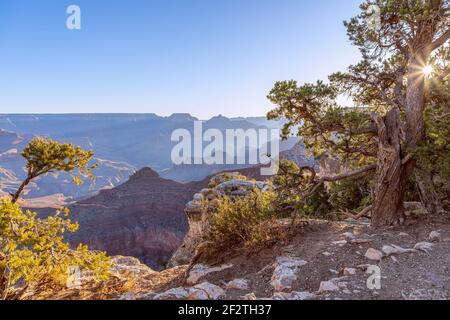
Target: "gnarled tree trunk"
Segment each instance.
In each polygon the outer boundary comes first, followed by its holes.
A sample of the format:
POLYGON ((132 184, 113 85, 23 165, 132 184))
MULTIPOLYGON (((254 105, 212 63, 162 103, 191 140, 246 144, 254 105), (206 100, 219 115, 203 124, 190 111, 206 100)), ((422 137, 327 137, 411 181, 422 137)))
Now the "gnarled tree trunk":
POLYGON ((372 226, 377 227, 387 225, 394 225, 402 222, 404 218, 404 209, 403 204, 405 191, 407 182, 407 178, 404 174, 404 167, 402 163, 401 136, 400 111, 396 108, 392 108, 384 118, 376 114, 373 119, 377 125, 378 129, 379 148, 378 153, 378 164, 376 177, 377 179, 375 190, 375 198, 372 210, 372 226))

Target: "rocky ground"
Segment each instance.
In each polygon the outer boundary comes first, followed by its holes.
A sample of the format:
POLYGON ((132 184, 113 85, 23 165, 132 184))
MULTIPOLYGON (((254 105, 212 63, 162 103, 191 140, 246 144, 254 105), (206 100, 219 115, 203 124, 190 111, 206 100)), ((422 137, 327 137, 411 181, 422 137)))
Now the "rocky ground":
POLYGON ((114 257, 113 279, 101 285, 86 284, 80 289, 61 291, 56 295, 49 292, 32 296, 37 299, 107 299, 144 300, 187 299, 200 300, 204 299, 243 300, 269 299, 286 300, 352 300, 367 299, 371 300, 400 299, 450 299, 450 216, 423 216, 414 219, 410 218, 405 226, 373 231, 365 222, 333 222, 313 220, 302 223, 291 236, 273 246, 258 251, 246 250, 225 254, 217 265, 198 264, 191 267, 183 266, 157 272, 141 264, 134 258, 114 257), (380 288, 368 288, 368 282, 376 287, 377 283, 376 275, 368 274, 378 267, 380 272, 380 288))
MULTIPOLYGON (((177 297, 173 292, 177 293, 179 298, 197 298, 195 284, 201 283, 223 299, 347 299, 450 299, 450 230, 449 217, 423 217, 409 221, 408 225, 400 227, 373 231, 368 225, 343 222, 310 221, 291 238, 271 248, 267 248, 259 252, 240 253, 212 269, 196 266, 186 275, 182 275, 158 290, 159 295, 147 295, 142 298, 172 299, 177 297), (374 266, 379 267, 381 289, 369 289, 367 283, 374 266), (191 288, 186 296, 173 288, 191 288), (169 287, 172 291, 166 292, 169 287), (240 275, 238 280, 235 275, 240 275)), ((370 282, 376 286, 376 279, 370 282)))

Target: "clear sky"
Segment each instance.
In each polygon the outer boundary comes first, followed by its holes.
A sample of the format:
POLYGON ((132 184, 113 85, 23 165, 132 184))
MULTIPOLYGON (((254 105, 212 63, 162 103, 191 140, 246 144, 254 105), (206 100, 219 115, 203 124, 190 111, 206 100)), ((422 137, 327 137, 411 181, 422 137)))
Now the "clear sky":
POLYGON ((356 15, 361 0, 69 0, 0 0, 0 113, 27 113, 120 112, 155 113, 168 116, 172 113, 187 112, 204 119, 219 114, 227 116, 262 116, 272 107, 266 98, 275 81, 293 79, 303 82, 312 82, 335 71, 342 70, 359 59, 358 51, 349 44, 342 21, 356 15), (66 8, 72 4, 80 5, 82 30, 67 30, 66 25, 66 8))

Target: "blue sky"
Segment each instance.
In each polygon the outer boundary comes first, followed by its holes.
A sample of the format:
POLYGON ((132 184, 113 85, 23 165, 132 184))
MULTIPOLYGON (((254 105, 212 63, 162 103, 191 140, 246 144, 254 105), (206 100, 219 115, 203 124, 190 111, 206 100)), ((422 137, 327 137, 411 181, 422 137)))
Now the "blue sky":
POLYGON ((263 115, 272 107, 265 97, 276 80, 295 79, 303 83, 322 78, 335 71, 342 70, 359 59, 358 51, 348 42, 342 21, 356 15, 361 0, 97 0, 0 0, 0 113, 33 113, 118 112, 155 113, 162 115, 181 112, 187 112, 204 119, 219 114, 227 116, 252 116, 263 115), (82 30, 71 30, 66 29, 66 8, 72 4, 80 5, 82 15, 82 30))

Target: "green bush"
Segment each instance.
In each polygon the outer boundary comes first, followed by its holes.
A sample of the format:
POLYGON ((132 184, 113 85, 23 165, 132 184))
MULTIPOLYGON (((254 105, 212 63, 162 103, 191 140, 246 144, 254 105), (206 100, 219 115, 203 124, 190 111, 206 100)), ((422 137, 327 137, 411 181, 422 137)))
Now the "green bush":
POLYGON ((99 253, 88 250, 87 246, 79 245, 77 249, 71 250, 68 243, 64 242, 63 236, 67 232, 75 232, 78 228, 78 224, 68 219, 68 210, 59 211, 53 216, 43 219, 38 218, 36 213, 29 211, 23 212, 17 204, 13 204, 10 200, 3 199, 0 203, 0 299, 17 299, 28 288, 33 287, 42 289, 46 286, 65 286, 69 278, 74 275, 69 272, 74 266, 82 270, 92 271, 99 280, 107 279, 110 263, 105 253, 99 253), (21 283, 22 290, 15 290, 14 286, 21 283))
POLYGON ((329 201, 333 210, 338 211, 344 209, 351 211, 358 212, 369 206, 372 202, 373 176, 362 176, 364 177, 351 178, 330 184, 328 192, 329 196, 329 201))
POLYGON ((271 192, 264 193, 258 190, 256 190, 247 196, 242 198, 238 197, 236 198, 224 197, 218 200, 215 212, 211 215, 208 228, 205 237, 205 239, 213 251, 219 251, 227 249, 231 247, 250 246, 262 243, 271 238, 270 231, 270 224, 274 221, 275 213, 273 209, 273 205, 275 194, 271 192))

